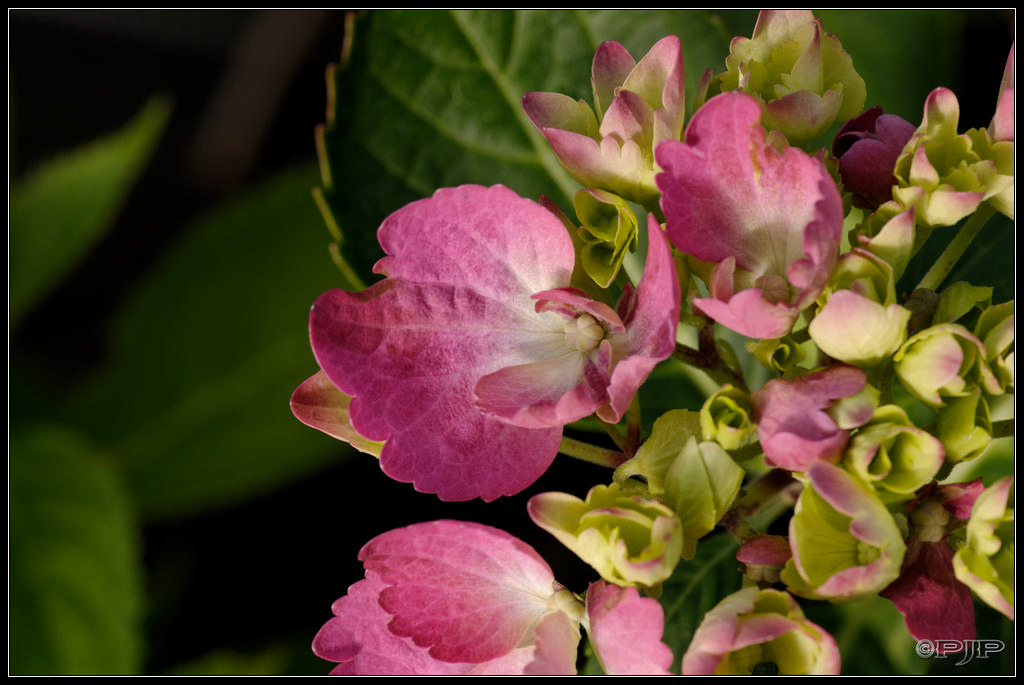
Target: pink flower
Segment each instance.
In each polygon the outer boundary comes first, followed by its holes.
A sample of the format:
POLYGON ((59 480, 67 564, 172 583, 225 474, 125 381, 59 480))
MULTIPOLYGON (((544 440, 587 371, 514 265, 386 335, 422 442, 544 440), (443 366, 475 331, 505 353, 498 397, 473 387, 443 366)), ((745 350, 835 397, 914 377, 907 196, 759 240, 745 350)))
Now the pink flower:
MULTIPOLYGON (((649 223, 650 245, 644 275, 637 288, 626 287, 615 310, 569 286, 574 264, 573 242, 561 220, 552 212, 504 187, 466 186, 438 190, 432 197, 413 202, 388 217, 379 229, 378 238, 387 255, 374 268, 387 277, 360 293, 332 289, 317 300, 309 317, 312 348, 323 373, 349 401, 348 418, 353 429, 367 441, 381 443, 380 466, 388 476, 446 500, 492 499, 521 491, 545 472, 558 450, 563 425, 596 413, 603 420, 617 422, 654 366, 674 351, 680 292, 667 240, 654 220, 649 223)), ((315 414, 305 405, 305 418, 315 414)))
POLYGON ((658 193, 654 178, 653 150, 662 140, 678 138, 682 132, 685 112, 684 74, 682 48, 679 38, 671 35, 660 39, 638 63, 621 44, 613 41, 602 42, 595 54, 592 68, 593 108, 564 94, 536 92, 527 94, 522 101, 523 110, 548 142, 561 165, 585 188, 604 189, 641 204, 656 203, 658 193))
POLYGON ((656 600, 640 597, 634 588, 621 588, 598 581, 589 588, 584 602, 556 582, 549 566, 531 547, 503 531, 477 523, 443 520, 416 524, 387 532, 371 540, 359 553, 367 574, 332 606, 334 616, 317 632, 312 649, 320 657, 337 663, 330 673, 342 675, 574 675, 583 616, 607 673, 666 673, 673 656, 661 639, 664 616, 656 600))
POLYGON ((797 148, 773 145, 761 125, 761 109, 753 97, 734 91, 714 96, 697 111, 687 128, 684 142, 666 141, 656 149, 656 160, 664 172, 657 176, 668 237, 679 250, 704 262, 716 264, 709 281, 710 297, 693 299, 695 307, 733 331, 752 338, 780 338, 788 332, 797 316, 823 292, 838 256, 844 213, 838 189, 822 163, 797 148))
POLYGON ((758 434, 767 464, 792 471, 803 471, 816 461, 835 462, 841 457, 849 439, 850 429, 867 422, 874 413, 875 401, 867 389, 866 374, 858 368, 844 365, 833 365, 824 369, 791 379, 772 379, 750 396, 753 418, 758 427, 758 434))

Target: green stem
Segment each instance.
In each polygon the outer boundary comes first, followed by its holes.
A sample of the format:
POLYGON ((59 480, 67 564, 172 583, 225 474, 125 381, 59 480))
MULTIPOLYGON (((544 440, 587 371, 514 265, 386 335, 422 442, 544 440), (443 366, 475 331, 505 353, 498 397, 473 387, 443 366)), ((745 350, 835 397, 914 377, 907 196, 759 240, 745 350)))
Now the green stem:
POLYGON ((618 451, 601 447, 571 438, 563 436, 559 451, 563 454, 590 463, 615 469, 627 460, 626 455, 618 451))
POLYGON ((713 324, 705 324, 698 332, 699 349, 695 349, 682 343, 678 343, 672 356, 687 365, 702 370, 718 384, 729 384, 746 391, 747 386, 743 377, 732 368, 727 365, 720 355, 713 337, 713 324))
POLYGON ((995 212, 994 208, 987 202, 981 204, 971 217, 962 225, 956 235, 923 278, 917 287, 921 289, 936 291, 984 225, 995 212))
POLYGON ((761 534, 773 520, 790 509, 795 500, 795 489, 800 487, 799 482, 787 471, 780 469, 772 469, 745 488, 731 510, 722 518, 721 523, 734 537, 740 544, 761 534))
POLYGON ((992 438, 1001 438, 1014 436, 1014 418, 995 421, 992 424, 992 438))

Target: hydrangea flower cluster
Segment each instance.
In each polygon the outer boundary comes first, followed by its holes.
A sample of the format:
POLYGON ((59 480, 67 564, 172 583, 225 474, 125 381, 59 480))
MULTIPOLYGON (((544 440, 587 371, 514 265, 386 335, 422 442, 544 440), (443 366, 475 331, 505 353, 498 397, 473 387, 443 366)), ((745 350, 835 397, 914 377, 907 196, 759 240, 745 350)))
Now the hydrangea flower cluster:
POLYGON ((1014 302, 993 302, 990 287, 942 280, 969 241, 995 212, 1013 218, 1013 52, 989 127, 959 132, 957 97, 944 87, 930 93, 917 125, 867 105, 867 88, 838 41, 810 11, 763 11, 751 38, 736 38, 722 74, 702 76, 692 117, 685 119, 683 53, 677 37, 662 38, 638 62, 617 42, 601 44, 593 60, 593 105, 554 93, 526 93, 521 105, 563 167, 581 184, 573 218, 548 200, 523 198, 505 186, 445 187, 396 211, 379 226, 381 279, 362 292, 326 291, 312 307, 309 336, 320 371, 296 389, 291 406, 298 419, 377 457, 384 474, 447 501, 491 500, 521 492, 539 479, 559 453, 607 465, 609 478, 582 497, 551 491, 530 498, 527 516, 592 567, 596 577, 588 588, 565 588, 534 549, 506 532, 476 523, 448 520, 417 523, 370 539, 359 555, 367 574, 338 599, 312 646, 340 674, 574 674, 583 635, 607 674, 838 674, 842 665, 835 639, 805 616, 799 602, 848 602, 879 596, 894 603, 915 640, 972 640, 975 598, 1013 619, 1013 480, 960 479, 957 467, 978 458, 1008 424, 992 419, 991 405, 1014 392, 1014 302), (660 589, 712 533, 734 535, 743 587, 709 610, 683 655, 665 645, 660 589), (669 410, 645 432, 638 418, 638 392, 660 364, 685 364, 717 383, 703 405, 669 410), (937 264, 910 294, 897 291, 908 264, 939 226, 961 226, 937 264), (606 428, 608 441, 582 442, 570 428, 586 419, 606 428), (750 374, 732 347, 742 343, 760 372, 750 374))

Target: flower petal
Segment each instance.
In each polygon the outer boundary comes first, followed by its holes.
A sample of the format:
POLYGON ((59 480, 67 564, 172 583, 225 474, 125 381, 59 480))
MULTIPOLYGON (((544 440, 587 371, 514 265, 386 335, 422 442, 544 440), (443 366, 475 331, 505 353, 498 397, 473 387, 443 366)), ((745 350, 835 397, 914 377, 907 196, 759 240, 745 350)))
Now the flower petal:
POLYGON ((776 325, 760 324, 780 316, 792 320, 822 292, 837 258, 844 214, 838 191, 823 163, 794 147, 773 147, 761 125, 761 108, 753 97, 734 91, 715 96, 697 111, 686 130, 685 142, 667 141, 658 146, 655 159, 664 171, 657 176, 668 237, 679 250, 707 263, 720 263, 732 257, 735 261, 731 284, 724 273, 718 275, 718 292, 711 296, 727 306, 696 303, 711 316, 727 318, 739 333, 761 337, 762 327, 776 337, 776 325), (766 290, 758 295, 744 295, 732 317, 727 314, 732 298, 754 287, 766 290), (756 324, 745 324, 753 316, 756 324), (757 307, 757 298, 766 301, 757 307))
POLYGON ((587 592, 587 610, 590 622, 589 635, 606 675, 668 675, 673 659, 673 652, 662 640, 664 625, 664 613, 658 601, 649 597, 641 597, 635 587, 622 587, 600 581, 591 584, 587 592))
POLYGON ((394 634, 410 638, 417 646, 429 648, 430 656, 443 661, 480 663, 508 654, 530 636, 541 617, 550 610, 549 600, 555 593, 554 577, 548 565, 527 545, 504 531, 476 523, 441 520, 412 525, 385 533, 366 544, 359 554, 368 574, 378 574, 387 587, 380 593, 380 604, 393 618, 389 627, 394 634))

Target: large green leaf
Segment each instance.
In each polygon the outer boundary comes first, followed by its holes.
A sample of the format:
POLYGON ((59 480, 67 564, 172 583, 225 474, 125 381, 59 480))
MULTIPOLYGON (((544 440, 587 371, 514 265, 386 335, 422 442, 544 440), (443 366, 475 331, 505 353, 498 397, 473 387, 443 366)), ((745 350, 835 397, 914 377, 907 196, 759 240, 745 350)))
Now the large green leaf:
POLYGON ((149 160, 169 115, 169 104, 162 99, 154 98, 120 131, 62 155, 35 169, 12 186, 10 195, 9 236, 9 305, 11 322, 16 323, 75 267, 111 224, 149 160))
POLYGON ((141 660, 141 579, 138 574, 139 554, 134 512, 113 466, 84 437, 62 426, 45 425, 17 431, 11 438, 9 473, 9 669, 13 675, 116 675, 137 673, 141 660))
POLYGON ((211 506, 221 507, 278 488, 317 467, 333 455, 348 453, 344 445, 300 424, 289 411, 289 395, 300 382, 317 370, 308 342, 307 321, 309 307, 321 292, 337 285, 338 277, 325 252, 326 234, 309 192, 317 179, 312 167, 283 174, 193 225, 134 292, 116 322, 111 347, 111 363, 67 412, 68 420, 83 427, 116 458, 144 513, 151 515, 191 514, 211 506))
POLYGON ((590 77, 593 53, 600 41, 618 40, 638 59, 661 37, 673 32, 682 38, 691 94, 704 68, 723 66, 729 41, 719 19, 703 11, 521 10, 398 10, 372 12, 355 24, 352 53, 345 68, 328 72, 331 99, 323 139, 323 191, 329 219, 340 231, 345 257, 363 279, 370 278, 369 268, 379 255, 374 230, 385 216, 409 201, 432 194, 436 188, 467 183, 505 185, 528 197, 550 196, 566 210, 577 185, 567 176, 522 110, 521 98, 530 91, 560 92, 591 102, 590 77))

